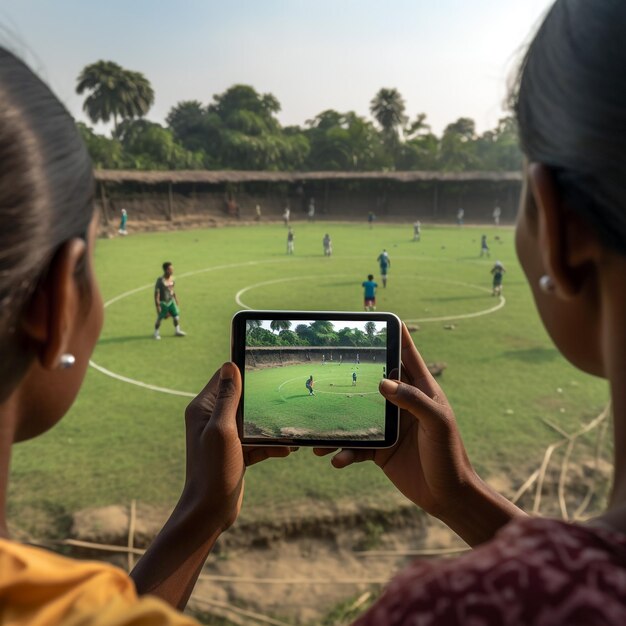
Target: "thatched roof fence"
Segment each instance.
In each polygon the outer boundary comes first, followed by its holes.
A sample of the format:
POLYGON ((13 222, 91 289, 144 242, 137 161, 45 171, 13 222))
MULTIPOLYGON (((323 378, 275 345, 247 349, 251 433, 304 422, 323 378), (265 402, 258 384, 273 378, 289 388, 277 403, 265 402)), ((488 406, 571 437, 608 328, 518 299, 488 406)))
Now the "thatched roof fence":
POLYGON ((296 172, 208 170, 152 171, 125 170, 95 170, 96 181, 107 183, 118 183, 133 182, 145 184, 160 184, 169 183, 174 184, 197 183, 213 184, 259 182, 296 183, 303 181, 388 181, 409 183, 414 182, 448 182, 452 183, 473 182, 521 182, 522 176, 520 172, 457 172, 415 171, 365 172, 296 172))

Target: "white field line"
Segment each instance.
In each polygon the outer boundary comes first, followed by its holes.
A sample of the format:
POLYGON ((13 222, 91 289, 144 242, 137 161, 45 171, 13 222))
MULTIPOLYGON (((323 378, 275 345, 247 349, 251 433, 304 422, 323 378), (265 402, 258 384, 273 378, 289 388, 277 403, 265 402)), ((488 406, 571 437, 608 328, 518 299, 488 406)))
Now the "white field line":
POLYGON ((157 386, 146 383, 120 375, 105 368, 90 360, 89 365, 98 371, 112 378, 120 381, 126 383, 138 386, 142 388, 157 392, 173 395, 194 398, 197 394, 157 386))
MULTIPOLYGON (((166 394, 194 398, 196 394, 189 392, 177 390, 150 384, 115 373, 101 366, 91 359, 88 364, 96 370, 105 375, 118 381, 134 385, 152 391, 166 394)), ((287 261, 286 259, 276 259, 278 260, 256 261, 252 261, 241 263, 220 265, 184 273, 177 276, 177 278, 184 278, 204 273, 226 269, 230 269, 268 263, 283 263, 287 261)), ((153 288, 155 286, 151 283, 122 293, 110 299, 103 304, 105 309, 116 302, 139 292, 153 288)))
MULTIPOLYGON (((103 374, 121 382, 134 385, 151 391, 185 397, 196 397, 194 393, 172 389, 150 384, 115 373, 90 360, 89 363, 91 367, 103 374)), ((308 261, 308 258, 292 258, 286 259, 277 259, 261 261, 251 261, 240 263, 227 264, 200 269, 178 275, 177 278, 184 278, 215 271, 264 264, 283 263, 297 261, 308 261)), ((502 308, 506 301, 504 297, 500 295, 500 301, 496 306, 486 310, 473 313, 450 316, 404 320, 409 323, 418 323, 456 320, 473 318, 493 313, 502 308)), ((248 291, 261 286, 304 279, 309 277, 298 277, 282 278, 256 283, 243 288, 237 292, 235 299, 238 305, 246 309, 252 308, 241 301, 241 296, 248 291)), ((154 284, 150 283, 119 294, 104 303, 104 309, 125 298, 140 292, 153 288, 154 284)), ((432 279, 425 277, 417 277, 417 281, 438 282, 468 287, 482 291, 489 292, 486 288, 462 282, 432 279)), ((452 262, 452 259, 437 259, 433 257, 411 257, 399 256, 395 258, 406 260, 434 260, 452 262)), ((362 256, 342 257, 343 258, 362 259, 370 257, 362 256)), ((323 391, 319 393, 333 393, 339 395, 346 395, 339 392, 328 392, 323 391)), ((335 274, 334 277, 347 276, 352 274, 335 274)), ((364 392, 364 395, 377 393, 379 392, 364 392)))
MULTIPOLYGON (((450 321, 474 318, 494 313, 505 306, 506 302, 504 296, 500 295, 498 304, 493 307, 477 312, 447 316, 412 319, 405 319, 405 323, 420 323, 450 321)), ((281 278, 255 283, 247 286, 238 291, 235 298, 236 303, 241 307, 249 310, 253 308, 245 303, 241 298, 248 291, 264 286, 305 279, 309 277, 303 276, 291 277, 281 278)), ((439 279, 433 279, 426 277, 416 277, 418 281, 433 282, 442 283, 461 286, 485 292, 490 294, 490 289, 480 286, 462 282, 439 279)), ((348 276, 350 274, 333 274, 332 278, 348 276)))

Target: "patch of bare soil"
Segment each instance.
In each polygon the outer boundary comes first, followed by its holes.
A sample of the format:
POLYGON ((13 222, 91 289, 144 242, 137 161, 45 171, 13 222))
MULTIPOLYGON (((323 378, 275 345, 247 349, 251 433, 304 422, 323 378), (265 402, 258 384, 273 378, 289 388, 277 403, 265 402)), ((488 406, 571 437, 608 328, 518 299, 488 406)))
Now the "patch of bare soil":
MULTIPOLYGON (((292 624, 317 624, 337 606, 366 592, 376 597, 390 578, 412 559, 452 556, 467 547, 446 526, 425 514, 397 493, 384 497, 334 502, 308 501, 281 508, 271 507, 255 511, 245 510, 233 528, 221 537, 207 561, 190 602, 190 610, 206 613, 208 603, 217 601, 256 612, 292 624)), ((589 446, 581 446, 582 450, 570 464, 564 485, 564 503, 570 518, 585 501, 588 516, 604 506, 612 468, 609 463, 590 454, 589 446)), ((110 506, 74 514, 71 534, 73 538, 121 546, 128 545, 129 507, 110 506)), ((139 548, 148 546, 169 515, 169 510, 138 504, 133 544, 139 548)), ((555 454, 553 462, 547 469, 541 488, 540 514, 560 517, 558 488, 563 457, 555 454)), ((534 463, 526 467, 492 476, 486 482, 510 498, 536 467, 534 463)), ((84 549, 75 551, 76 556, 105 559, 126 568, 126 554, 115 555, 84 549)), ((536 484, 520 498, 519 505, 530 513, 537 500, 536 484)))
MULTIPOLYGON (((430 518, 400 496, 391 496, 384 502, 367 501, 317 502, 303 503, 266 513, 263 519, 243 516, 234 527, 219 540, 205 567, 192 597, 190 608, 205 612, 204 600, 216 600, 247 608, 265 615, 281 616, 294 624, 316 623, 337 604, 368 590, 378 593, 397 570, 411 558, 407 552, 423 549, 458 547, 465 545, 442 524, 430 518)), ((110 506, 78 512, 75 516, 71 534, 74 539, 124 546, 128 543, 129 507, 110 506)), ((140 504, 137 508, 135 542, 136 547, 146 547, 163 524, 170 511, 140 504)), ((123 567, 127 563, 124 555, 110 557, 92 550, 81 550, 77 554, 87 557, 105 558, 123 567)))

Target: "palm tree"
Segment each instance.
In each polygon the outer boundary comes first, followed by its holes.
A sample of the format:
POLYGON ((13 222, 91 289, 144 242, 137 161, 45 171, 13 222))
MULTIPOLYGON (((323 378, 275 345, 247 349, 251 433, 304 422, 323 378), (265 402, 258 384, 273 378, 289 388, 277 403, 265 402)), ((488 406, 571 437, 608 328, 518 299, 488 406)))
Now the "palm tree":
POLYGON ((275 332, 279 332, 283 330, 289 330, 292 324, 289 320, 271 320, 270 325, 271 329, 275 332))
POLYGON ((90 92, 83 105, 84 110, 92 122, 107 122, 112 119, 114 127, 114 135, 117 130, 118 118, 125 119, 141 117, 147 113, 154 101, 154 92, 149 82, 142 73, 126 70, 114 62, 102 60, 84 67, 77 80, 76 93, 81 94, 86 91, 90 92))
POLYGON ((397 141, 398 135, 398 128, 404 125, 407 119, 404 113, 405 109, 405 103, 399 91, 394 88, 381 88, 370 103, 370 111, 381 127, 386 141, 390 142, 397 141))
POLYGON ((372 321, 368 321, 364 326, 365 333, 366 333, 369 340, 373 343, 375 334, 376 332, 376 324, 372 321))

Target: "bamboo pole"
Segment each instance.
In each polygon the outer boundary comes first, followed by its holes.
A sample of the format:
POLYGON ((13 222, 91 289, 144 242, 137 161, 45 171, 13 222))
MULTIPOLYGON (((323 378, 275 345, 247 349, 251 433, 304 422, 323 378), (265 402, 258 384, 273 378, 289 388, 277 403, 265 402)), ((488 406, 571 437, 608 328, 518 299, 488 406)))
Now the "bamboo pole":
POLYGON ((170 180, 168 183, 168 213, 167 217, 168 221, 172 221, 173 215, 173 199, 172 184, 170 180))
POLYGON ((245 610, 227 603, 212 599, 211 600, 195 598, 192 598, 193 602, 201 604, 204 604, 231 612, 238 616, 254 619, 258 622, 271 625, 272 626, 290 626, 288 623, 271 618, 250 610, 245 610))
POLYGON ((107 226, 109 225, 109 220, 107 204, 107 200, 105 186, 105 182, 100 182, 100 190, 102 209, 102 214, 104 221, 107 226))
POLYGON ((129 522, 128 543, 127 547, 128 549, 127 555, 128 561, 128 572, 130 573, 134 566, 134 555, 133 551, 134 547, 134 540, 136 517, 136 500, 131 500, 129 522))

